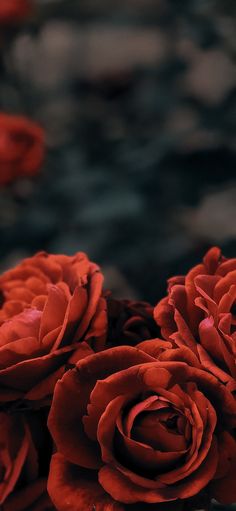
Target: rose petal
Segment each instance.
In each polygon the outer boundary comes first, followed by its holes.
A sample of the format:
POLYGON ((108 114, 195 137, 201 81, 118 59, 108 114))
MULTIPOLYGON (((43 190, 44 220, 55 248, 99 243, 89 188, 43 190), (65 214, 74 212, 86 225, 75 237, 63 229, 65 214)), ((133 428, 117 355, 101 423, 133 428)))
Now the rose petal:
MULTIPOLYGON (((195 352, 196 350, 196 341, 193 336, 190 329, 184 320, 180 312, 176 309, 175 308, 174 315, 175 321, 177 326, 178 332, 182 339, 182 344, 183 344, 187 346, 195 352)), ((174 339, 175 339, 174 334, 170 337, 174 339)))
MULTIPOLYGON (((84 417, 84 423, 87 435, 92 439, 96 440, 96 432, 99 419, 109 401, 116 397, 118 391, 120 394, 122 388, 127 391, 134 375, 137 371, 134 366, 144 362, 148 362, 154 359, 147 354, 135 348, 127 346, 112 348, 94 355, 83 360, 77 365, 80 375, 81 386, 88 386, 87 402, 88 408, 88 416, 84 417)), ((135 395, 138 391, 138 382, 136 382, 135 395)))
POLYGON ((157 359, 159 359, 160 355, 166 350, 172 348, 172 343, 158 338, 155 339, 147 340, 140 343, 136 345, 136 349, 137 348, 143 351, 153 357, 157 359))
MULTIPOLYGON (((218 314, 230 312, 230 310, 236 299, 236 285, 231 285, 227 291, 222 297, 219 302, 218 307, 218 314)), ((235 273, 236 275, 236 270, 235 273)))
POLYGON ((204 257, 203 260, 205 266, 208 273, 213 274, 217 271, 218 266, 221 260, 221 251, 219 247, 215 246, 208 250, 208 251, 204 257))
POLYGON ((218 303, 219 303, 221 299, 229 290, 231 286, 235 284, 236 278, 236 269, 232 271, 228 272, 224 277, 220 278, 215 286, 214 293, 214 300, 218 303))
MULTIPOLYGON (((159 404, 158 397, 153 395, 139 402, 133 406, 131 408, 124 419, 123 423, 124 427, 125 435, 129 436, 130 438, 132 428, 135 420, 139 414, 149 409, 151 404, 156 404, 158 400, 158 404, 159 404)), ((162 404, 161 406, 167 406, 163 404, 162 404)))
POLYGON ((56 339, 53 349, 57 349, 62 344, 64 338, 64 345, 67 340, 74 337, 74 331, 79 319, 83 316, 86 310, 87 303, 88 299, 87 292, 84 288, 77 286, 68 304, 64 317, 63 323, 61 327, 60 332, 56 339))
POLYGON ((221 369, 215 364, 213 360, 208 354, 206 350, 200 345, 197 346, 200 361, 202 366, 203 367, 211 373, 219 380, 223 383, 226 384, 231 381, 233 381, 233 380, 226 372, 221 369))
POLYGON ((221 263, 216 270, 217 275, 225 276, 228 273, 232 271, 236 270, 236 258, 231 258, 233 259, 227 259, 221 262, 221 263))
POLYGON ((87 384, 88 388, 82 387, 79 374, 75 369, 67 372, 64 376, 62 380, 59 380, 55 388, 52 404, 48 420, 48 426, 56 444, 57 448, 65 457, 69 462, 88 468, 98 468, 101 464, 97 445, 93 442, 85 435, 82 422, 82 418, 86 411, 86 407, 89 396, 90 385, 87 384), (68 435, 68 430, 71 433, 68 435))
POLYGON ((44 351, 40 345, 37 338, 33 337, 29 337, 27 338, 21 338, 16 341, 10 343, 0 348, 0 371, 7 369, 20 363, 25 361, 25 359, 30 358, 35 358, 45 355, 44 351))
POLYGON ((161 328, 161 333, 164 338, 165 339, 169 339, 169 337, 176 329, 176 324, 174 318, 174 310, 173 306, 169 305, 168 301, 169 299, 170 298, 166 297, 160 301, 156 306, 154 309, 154 318, 156 322, 161 328))
POLYGON ((99 351, 104 349, 106 340, 108 325, 107 304, 106 299, 100 298, 97 307, 96 312, 91 322, 90 327, 86 336, 85 335, 85 340, 93 345, 95 351, 99 351))
POLYGON ((43 356, 21 361, 15 365, 9 367, 5 369, 0 370, 0 384, 1 386, 12 390, 13 389, 18 391, 27 392, 43 380, 67 361, 69 354, 74 348, 73 346, 69 346, 43 356))
POLYGON ((138 502, 142 502, 155 503, 167 501, 176 499, 169 496, 168 492, 168 488, 163 488, 154 490, 142 487, 135 484, 130 480, 123 474, 112 466, 106 465, 100 469, 98 478, 101 485, 108 494, 113 498, 118 501, 126 504, 130 504, 138 502))
POLYGON ((216 359, 221 360, 222 356, 222 352, 221 348, 223 343, 219 334, 217 330, 214 325, 213 317, 208 317, 201 322, 199 326, 199 332, 201 345, 216 359))
POLYGON ((200 490, 204 488, 213 477, 215 473, 218 459, 217 454, 217 445, 214 439, 209 454, 209 455, 205 461, 195 473, 179 484, 155 490, 152 490, 135 485, 134 483, 114 468, 107 465, 101 468, 99 472, 99 482, 103 487, 114 499, 127 504, 131 503, 140 502, 157 503, 171 500, 188 498, 192 496, 197 495, 200 490))
POLYGON ((29 308, 23 312, 8 320, 3 323, 0 328, 0 344, 1 348, 5 347, 6 345, 16 341, 19 339, 23 339, 29 337, 38 337, 39 328, 42 314, 41 312, 34 309, 29 308))
POLYGON ((210 491, 214 498, 219 502, 224 505, 233 504, 236 500, 236 441, 226 433, 227 437, 227 440, 225 435, 224 440, 222 447, 219 439, 219 450, 220 454, 219 463, 219 468, 216 477, 219 475, 219 470, 221 469, 220 462, 224 462, 225 457, 226 459, 226 465, 228 468, 228 470, 224 477, 218 478, 210 483, 210 491), (223 450, 223 457, 221 451, 223 450))
POLYGON ((3 506, 2 511, 47 511, 50 509, 54 509, 52 502, 50 505, 50 500, 48 496, 46 496, 46 479, 39 479, 22 489, 10 495, 6 501, 3 506), (42 495, 45 495, 46 498, 45 505, 40 504, 41 507, 37 510, 37 503, 42 495))
POLYGON ((148 421, 148 415, 146 421, 141 421, 137 426, 136 424, 132 433, 132 438, 141 442, 142 441, 156 449, 160 449, 161 451, 168 452, 174 451, 179 452, 187 449, 187 445, 186 440, 183 434, 178 434, 177 432, 169 430, 159 421, 153 419, 153 424, 151 420, 152 414, 148 421))
POLYGON ((186 346, 181 346, 181 347, 174 349, 167 349, 161 353, 159 359, 162 361, 174 361, 185 362, 185 363, 194 367, 199 368, 201 367, 198 359, 196 355, 186 346))
POLYGON ((87 306, 86 312, 82 319, 78 328, 75 334, 75 340, 80 339, 87 329, 89 324, 95 313, 97 306, 98 300, 101 295, 102 291, 103 279, 104 281, 103 275, 99 272, 95 271, 91 278, 88 307, 87 306))
POLYGON ((86 511, 90 510, 103 511, 125 511, 123 505, 116 502, 107 495, 99 484, 97 478, 96 472, 79 468, 70 464, 59 454, 55 454, 52 458, 48 482, 48 491, 50 496, 58 511, 86 511))

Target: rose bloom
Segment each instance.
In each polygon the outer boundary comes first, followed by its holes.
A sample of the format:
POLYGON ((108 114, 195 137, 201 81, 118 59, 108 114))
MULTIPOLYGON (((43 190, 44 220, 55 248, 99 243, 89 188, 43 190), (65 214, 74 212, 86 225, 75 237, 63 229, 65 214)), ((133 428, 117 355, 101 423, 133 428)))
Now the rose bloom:
POLYGON ((155 307, 154 316, 161 329, 161 333, 164 338, 173 341, 175 345, 180 346, 184 345, 190 347, 198 356, 203 367, 208 370, 228 386, 232 391, 236 390, 236 317, 235 313, 236 297, 236 259, 227 259, 222 256, 219 248, 215 247, 207 252, 202 263, 192 268, 187 275, 174 277, 169 280, 168 295, 155 307))
POLYGON ((56 379, 64 373, 66 363, 71 363, 92 350, 87 343, 92 344, 95 349, 102 349, 106 335, 106 307, 105 300, 101 297, 103 277, 98 266, 90 261, 84 253, 79 253, 71 257, 63 255, 52 255, 41 252, 30 258, 26 259, 13 269, 6 272, 0 276, 0 288, 1 292, 0 313, 0 400, 5 402, 22 398, 33 401, 41 401, 50 398, 56 379))
POLYGON ((32 7, 32 0, 0 0, 0 24, 13 25, 17 24, 18 22, 27 17, 31 13, 32 7))
POLYGON ((132 345, 134 346, 144 340, 155 338, 159 334, 159 329, 153 318, 153 308, 150 304, 146 302, 126 300, 117 300, 108 295, 107 300, 108 322, 108 332, 107 345, 111 347, 117 345, 132 345))
POLYGON ((38 172, 43 161, 45 150, 44 137, 44 133, 42 129, 39 125, 24 117, 0 113, 0 185, 4 185, 14 180, 18 177, 25 177, 32 176, 38 172))
POLYGON ((232 433, 236 423, 236 403, 231 393, 214 376, 201 369, 198 359, 187 347, 163 350, 165 341, 156 339, 142 343, 138 348, 126 346, 115 347, 86 357, 78 362, 75 368, 68 371, 56 385, 48 423, 50 431, 56 444, 57 452, 52 458, 48 484, 49 495, 58 511, 86 511, 90 509, 115 511, 157 509, 185 509, 184 505, 202 492, 208 500, 213 497, 224 503, 234 502, 236 498, 236 443, 232 433))

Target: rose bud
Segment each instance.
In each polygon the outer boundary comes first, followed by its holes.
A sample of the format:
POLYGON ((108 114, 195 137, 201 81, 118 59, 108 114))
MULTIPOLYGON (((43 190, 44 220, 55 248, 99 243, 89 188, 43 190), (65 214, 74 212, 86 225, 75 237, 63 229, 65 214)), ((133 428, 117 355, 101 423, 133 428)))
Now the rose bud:
POLYGON ((39 479, 29 484, 22 489, 16 491, 12 493, 2 507, 2 511, 54 511, 55 508, 51 501, 47 492, 47 478, 43 479, 39 479))

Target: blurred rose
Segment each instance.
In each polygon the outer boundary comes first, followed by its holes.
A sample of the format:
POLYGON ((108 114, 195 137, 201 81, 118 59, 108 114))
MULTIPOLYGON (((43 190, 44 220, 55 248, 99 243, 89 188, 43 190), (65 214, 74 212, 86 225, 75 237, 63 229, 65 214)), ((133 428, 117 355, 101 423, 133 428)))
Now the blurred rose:
POLYGON ((32 176, 37 173, 43 161, 45 149, 44 138, 44 133, 41 127, 25 117, 10 115, 4 113, 0 113, 0 186, 9 183, 18 177, 23 177, 32 176))
POLYGON ((48 495, 47 490, 47 478, 44 479, 39 479, 33 482, 22 489, 15 492, 9 497, 2 507, 2 511, 51 511, 56 510, 52 503, 48 495))
POLYGON ((32 0, 0 0, 0 24, 9 25, 14 25, 26 17, 31 13, 32 7, 32 0))
POLYGON ((0 399, 5 402, 23 398, 33 401, 49 400, 57 378, 62 375, 65 369, 65 364, 76 361, 92 351, 87 343, 92 343, 96 351, 102 348, 105 340, 107 328, 106 304, 101 295, 102 289, 103 277, 98 266, 90 261, 84 253, 78 253, 74 256, 52 255, 41 252, 30 258, 23 260, 19 265, 0 276, 1 301, 0 306, 0 399))
POLYGON ((154 316, 161 329, 162 336, 167 340, 171 340, 176 346, 188 346, 198 357, 203 367, 212 373, 232 391, 236 390, 235 380, 236 376, 236 259, 227 259, 222 256, 219 248, 213 247, 205 256, 202 262, 191 269, 186 276, 179 276, 169 279, 168 296, 161 300, 157 305, 154 312, 154 316))

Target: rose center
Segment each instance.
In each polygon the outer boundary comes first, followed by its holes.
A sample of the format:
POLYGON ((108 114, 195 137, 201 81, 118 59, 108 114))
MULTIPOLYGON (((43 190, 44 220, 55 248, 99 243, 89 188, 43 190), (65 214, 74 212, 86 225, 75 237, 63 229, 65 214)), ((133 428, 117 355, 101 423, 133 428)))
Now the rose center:
POLYGON ((180 417, 175 413, 168 411, 163 412, 159 411, 153 412, 145 412, 140 414, 136 419, 132 429, 132 438, 143 443, 145 443, 151 446, 155 449, 160 449, 162 446, 163 437, 167 435, 168 439, 172 435, 181 435, 179 425, 179 421, 180 417))
POLYGON ((173 415, 173 416, 168 418, 165 422, 164 424, 165 424, 168 429, 178 431, 178 427, 177 429, 178 423, 178 417, 177 415, 173 415))

